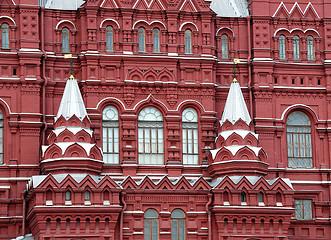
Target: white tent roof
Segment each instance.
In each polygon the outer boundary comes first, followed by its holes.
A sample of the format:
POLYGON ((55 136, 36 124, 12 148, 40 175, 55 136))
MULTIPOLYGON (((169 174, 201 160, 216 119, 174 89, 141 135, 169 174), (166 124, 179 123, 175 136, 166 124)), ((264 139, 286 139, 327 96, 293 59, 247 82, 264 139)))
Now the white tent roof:
POLYGON ((248 4, 248 0, 212 0, 210 7, 217 15, 217 16, 224 17, 245 17, 249 16, 248 4))

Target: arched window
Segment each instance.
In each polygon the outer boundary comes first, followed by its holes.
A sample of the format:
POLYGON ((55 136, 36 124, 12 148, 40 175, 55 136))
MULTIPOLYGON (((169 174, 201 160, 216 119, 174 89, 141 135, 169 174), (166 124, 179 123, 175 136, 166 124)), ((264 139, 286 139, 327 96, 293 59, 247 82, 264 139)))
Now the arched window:
POLYGON ((185 240, 185 216, 184 212, 178 209, 177 209, 173 211, 171 215, 171 228, 172 240, 185 240))
POLYGON ((293 168, 312 168, 312 152, 311 129, 311 123, 307 115, 301 112, 296 111, 290 114, 287 120, 287 138, 288 160, 288 167, 293 168))
POLYGON ((62 51, 66 53, 70 52, 69 39, 69 29, 67 28, 63 28, 62 31, 62 51))
POLYGON ((286 39, 284 35, 280 35, 279 40, 279 58, 282 59, 286 59, 286 39))
POLYGON ((312 36, 308 36, 307 39, 307 59, 310 60, 314 60, 315 58, 314 43, 314 38, 312 36))
POLYGON ((186 30, 185 33, 185 53, 188 53, 186 54, 192 53, 192 35, 190 30, 186 30))
POLYGON ((4 142, 3 140, 4 136, 4 118, 2 113, 0 110, 0 164, 3 164, 4 160, 3 156, 4 154, 3 148, 4 142))
POLYGON ((139 52, 145 52, 145 29, 143 28, 139 28, 138 32, 139 48, 139 52))
POLYGON ((71 201, 71 191, 69 190, 68 189, 65 193, 65 201, 71 201))
POLYGON ((246 194, 247 193, 243 192, 241 194, 241 204, 246 204, 247 200, 246 202, 246 194))
POLYGON ((90 201, 90 191, 86 190, 84 194, 84 201, 90 201))
POLYGON ((139 112, 138 119, 138 156, 139 164, 164 164, 164 148, 163 141, 164 143, 163 134, 163 118, 161 112, 157 109, 153 107, 146 107, 139 112))
POLYGON ((2 49, 8 49, 9 47, 9 25, 7 23, 3 23, 1 26, 2 36, 2 42, 1 40, 2 44, 1 45, 2 49))
POLYGON ((116 108, 112 106, 107 106, 103 111, 102 119, 103 131, 103 158, 105 163, 110 164, 119 164, 119 119, 118 112, 116 108))
POLYGON ((153 31, 153 52, 156 53, 160 52, 160 33, 159 29, 155 28, 153 31))
POLYGON ((152 209, 150 209, 146 211, 144 215, 144 224, 145 222, 144 230, 145 240, 158 240, 159 231, 158 222, 158 215, 156 211, 152 209))
POLYGON ((228 36, 224 34, 221 37, 221 41, 222 59, 228 59, 228 36))
POLYGON ((106 31, 106 49, 109 51, 113 51, 113 28, 111 26, 107 26, 106 31))
POLYGON ((258 195, 258 205, 260 206, 264 206, 264 196, 262 192, 259 192, 258 195))
POLYGON ((300 42, 299 42, 300 40, 299 35, 298 37, 297 35, 293 37, 293 58, 296 59, 300 59, 300 42))
POLYGON ((199 159, 198 138, 198 117, 197 113, 194 109, 190 108, 187 108, 183 111, 182 116, 182 141, 183 160, 183 164, 198 164, 199 159))

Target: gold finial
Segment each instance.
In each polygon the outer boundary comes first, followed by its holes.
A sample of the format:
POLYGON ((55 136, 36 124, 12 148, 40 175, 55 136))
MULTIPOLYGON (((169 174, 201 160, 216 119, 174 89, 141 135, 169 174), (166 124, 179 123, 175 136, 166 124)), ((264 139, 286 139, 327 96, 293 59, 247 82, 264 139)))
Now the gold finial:
POLYGON ((238 82, 236 78, 236 64, 239 63, 240 63, 240 59, 234 59, 233 70, 233 81, 231 82, 238 82))
POLYGON ((238 82, 236 78, 234 78, 232 82, 238 82))
POLYGON ((72 75, 68 78, 70 79, 74 79, 74 76, 72 75))

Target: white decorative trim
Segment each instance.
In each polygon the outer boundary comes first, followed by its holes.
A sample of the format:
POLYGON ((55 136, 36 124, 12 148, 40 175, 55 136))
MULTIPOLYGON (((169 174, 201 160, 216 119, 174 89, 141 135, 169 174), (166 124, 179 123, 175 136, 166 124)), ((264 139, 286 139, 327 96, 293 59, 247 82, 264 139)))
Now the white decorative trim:
POLYGON ((218 35, 219 31, 223 30, 224 29, 230 30, 232 32, 232 36, 235 37, 235 35, 233 31, 232 30, 232 29, 226 27, 222 27, 218 29, 215 35, 216 37, 218 35))
POLYGON ((140 22, 144 22, 148 25, 150 26, 154 23, 161 23, 159 24, 163 25, 164 29, 166 30, 167 29, 165 25, 165 24, 158 20, 155 20, 151 22, 150 23, 145 20, 139 20, 137 21, 133 24, 132 30, 133 29, 135 29, 136 24, 138 24, 140 22))
MULTIPOLYGON (((141 0, 144 1, 148 9, 150 9, 151 6, 154 1, 154 0, 152 0, 149 4, 145 1, 147 0, 141 0)), ((163 5, 160 0, 155 0, 157 1, 158 1, 161 6, 163 9, 164 10, 166 10, 164 6, 163 5)), ((134 9, 137 5, 140 0, 137 0, 132 8, 134 9)))
POLYGON ((60 30, 58 28, 60 24, 65 23, 63 22, 67 22, 71 23, 74 28, 74 30, 77 30, 75 25, 72 21, 68 20, 60 20, 62 21, 58 22, 55 29, 58 30, 60 30))
POLYGON ((306 105, 302 104, 295 104, 293 105, 292 105, 286 108, 283 112, 281 117, 281 121, 282 119, 283 121, 286 114, 290 109, 298 107, 302 107, 310 109, 314 114, 317 120, 319 121, 318 117, 315 111, 310 107, 306 105))
POLYGON ((299 28, 295 28, 291 30, 289 30, 286 28, 280 28, 276 30, 274 34, 274 38, 276 36, 279 31, 284 30, 290 33, 294 32, 292 31, 297 31, 297 30, 302 32, 305 33, 308 31, 312 31, 315 32, 320 38, 320 35, 315 29, 309 28, 305 30, 303 30, 299 28))
POLYGON ((193 7, 196 13, 197 11, 197 9, 191 0, 185 0, 181 6, 179 10, 182 11, 183 8, 186 2, 189 1, 193 7))
MULTIPOLYGON (((116 8, 118 8, 118 6, 115 0, 113 0, 113 4, 114 3, 116 8)), ((103 1, 100 6, 100 7, 104 7, 103 6, 106 0, 103 0, 103 1)))
POLYGON ((297 6, 300 11, 301 11, 302 15, 305 15, 309 8, 310 7, 312 8, 318 18, 320 19, 320 18, 317 12, 313 6, 311 2, 310 1, 303 12, 302 10, 298 3, 296 1, 295 3, 289 12, 284 3, 285 2, 281 2, 275 12, 272 17, 275 17, 278 12, 282 6, 283 6, 285 10, 286 10, 289 15, 292 14, 292 13, 296 6, 297 6))
POLYGON ((104 19, 100 24, 100 28, 102 28, 103 23, 106 21, 111 21, 115 22, 118 28, 119 29, 120 29, 120 25, 119 24, 116 20, 111 18, 106 18, 108 19, 104 19))
POLYGON ((182 31, 183 26, 187 24, 191 24, 195 26, 197 32, 198 31, 199 31, 198 27, 196 26, 197 25, 192 22, 185 22, 180 26, 179 31, 182 31))
MULTIPOLYGON (((13 18, 12 18, 8 16, 0 16, 0 20, 2 18, 7 18, 11 20, 15 26, 17 26, 16 23, 13 18)), ((14 5, 16 5, 15 3, 14 5)))

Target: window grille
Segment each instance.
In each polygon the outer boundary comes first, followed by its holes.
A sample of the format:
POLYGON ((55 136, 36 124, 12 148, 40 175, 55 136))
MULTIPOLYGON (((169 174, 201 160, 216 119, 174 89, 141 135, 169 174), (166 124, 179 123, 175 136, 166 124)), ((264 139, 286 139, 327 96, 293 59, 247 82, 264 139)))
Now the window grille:
POLYGON ((109 164, 119 164, 119 119, 118 112, 116 108, 112 106, 107 106, 103 111, 102 121, 103 127, 103 157, 104 163, 109 164))
POLYGON ((177 209, 173 211, 171 215, 171 230, 172 240, 185 240, 185 216, 184 212, 178 209, 177 209))
POLYGON ((311 130, 311 124, 309 119, 305 113, 299 112, 294 112, 290 114, 287 120, 287 138, 288 160, 288 167, 293 168, 312 168, 312 153, 311 130))
POLYGON ((312 202, 311 200, 301 199, 296 199, 295 202, 295 218, 299 220, 311 220, 312 218, 312 202))
POLYGON ((145 240, 158 240, 159 231, 158 222, 158 215, 156 211, 152 209, 150 209, 146 211, 144 215, 144 221, 145 225, 144 228, 144 232, 145 240))
POLYGON ((153 107, 147 107, 142 109, 138 117, 138 158, 139 164, 151 164, 155 165, 164 164, 164 146, 163 141, 164 143, 163 132, 163 119, 162 115, 160 111, 153 107))
POLYGON ((188 108, 183 111, 182 116, 182 141, 183 145, 182 149, 183 153, 183 164, 198 164, 199 159, 198 138, 198 117, 197 113, 194 109, 190 108, 188 108))

